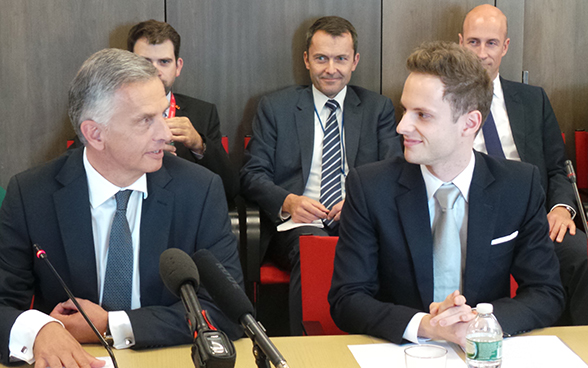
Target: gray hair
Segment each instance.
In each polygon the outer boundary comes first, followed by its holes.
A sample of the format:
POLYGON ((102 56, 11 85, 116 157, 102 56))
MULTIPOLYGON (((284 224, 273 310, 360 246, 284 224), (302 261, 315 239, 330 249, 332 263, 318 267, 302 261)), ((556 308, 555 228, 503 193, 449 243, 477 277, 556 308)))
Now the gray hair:
POLYGON ((148 61, 144 58, 128 51, 112 48, 98 51, 86 60, 71 83, 69 91, 69 107, 68 112, 73 127, 81 142, 85 145, 87 142, 81 131, 81 123, 86 120, 92 120, 106 126, 113 116, 114 96, 117 90, 128 84, 138 82, 145 82, 158 76, 157 69, 148 61))

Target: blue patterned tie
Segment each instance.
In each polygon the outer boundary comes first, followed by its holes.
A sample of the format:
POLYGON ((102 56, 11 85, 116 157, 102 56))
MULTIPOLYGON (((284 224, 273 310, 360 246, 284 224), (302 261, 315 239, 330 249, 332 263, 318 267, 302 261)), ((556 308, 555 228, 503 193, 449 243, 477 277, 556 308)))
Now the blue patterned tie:
POLYGON ((132 192, 130 189, 123 191, 119 191, 115 196, 117 207, 113 220, 111 228, 103 295, 102 306, 106 311, 131 310, 133 263, 133 253, 131 232, 129 226, 126 216, 127 203, 132 192))
POLYGON ((505 155, 503 151, 497 130, 496 125, 491 112, 490 112, 485 123, 484 124, 482 130, 488 155, 503 158, 505 158, 505 155))
POLYGON ((453 183, 442 185, 436 192, 434 196, 437 200, 442 210, 437 219, 433 231, 434 290, 434 302, 441 302, 450 294, 454 291, 459 289, 460 284, 461 266, 461 244, 459 234, 459 228, 454 216, 454 206, 456 201, 460 194, 459 190, 453 183))
MULTIPOLYGON (((341 141, 338 122, 337 123, 336 111, 340 104, 335 100, 331 99, 326 102, 325 106, 327 106, 331 111, 326 123, 323 141, 323 148, 321 178, 320 201, 327 209, 331 210, 334 205, 342 200, 341 177, 342 164, 341 147, 341 141)), ((324 220, 324 225, 328 227, 332 226, 334 220, 324 220)))

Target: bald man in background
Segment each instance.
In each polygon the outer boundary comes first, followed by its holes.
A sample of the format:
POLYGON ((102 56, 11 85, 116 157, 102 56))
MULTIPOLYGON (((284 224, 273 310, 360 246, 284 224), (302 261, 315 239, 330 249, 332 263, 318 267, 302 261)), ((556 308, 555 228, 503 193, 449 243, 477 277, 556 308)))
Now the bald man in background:
POLYGON ((575 227, 574 218, 577 212, 573 190, 565 172, 565 148, 560 129, 547 95, 542 88, 506 80, 498 75, 501 61, 508 51, 510 40, 507 34, 507 18, 499 9, 491 5, 485 4, 474 8, 466 16, 459 38, 460 44, 476 53, 493 81, 494 93, 491 108, 491 116, 485 122, 482 133, 477 135, 474 145, 474 149, 494 156, 531 163, 539 168, 542 185, 546 193, 546 206, 550 237, 554 241, 556 252, 560 262, 560 271, 562 282, 566 291, 566 308, 559 322, 561 324, 586 325, 588 320, 588 267, 586 235, 575 227))

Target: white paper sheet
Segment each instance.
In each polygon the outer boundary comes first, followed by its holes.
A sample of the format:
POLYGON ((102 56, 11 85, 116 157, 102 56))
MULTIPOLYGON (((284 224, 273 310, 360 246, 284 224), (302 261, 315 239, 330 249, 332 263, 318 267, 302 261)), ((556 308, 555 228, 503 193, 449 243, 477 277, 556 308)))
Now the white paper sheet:
MULTIPOLYGON (((361 368, 378 368, 387 367, 394 368, 405 367, 404 349, 414 344, 410 344, 398 345, 390 343, 388 344, 377 344, 355 345, 349 345, 348 347, 354 356, 361 368)), ((435 341, 426 343, 442 346, 448 350, 446 368, 465 368, 466 366, 462 359, 457 355, 453 349, 448 343, 435 341)))
MULTIPOLYGON (((569 368, 588 368, 587 364, 556 336, 522 336, 504 339, 503 344, 503 357, 502 368, 552 368, 556 367, 569 368)), ((389 343, 383 344, 349 345, 350 350, 361 368, 400 367, 405 367, 404 348, 415 344, 398 345, 389 343)), ((448 343, 434 341, 429 343, 445 347, 448 351, 446 368, 465 368, 466 364, 462 360, 448 343)))

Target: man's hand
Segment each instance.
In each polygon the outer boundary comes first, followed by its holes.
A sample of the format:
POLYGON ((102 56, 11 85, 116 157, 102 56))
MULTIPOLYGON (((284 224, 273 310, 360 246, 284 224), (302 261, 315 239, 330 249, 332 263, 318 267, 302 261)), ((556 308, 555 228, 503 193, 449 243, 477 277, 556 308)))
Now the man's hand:
MULTIPOLYGON (((66 302, 58 304, 51 313, 50 316, 62 322, 67 330, 75 339, 81 343, 98 343, 99 340, 71 300, 67 300, 66 302)), ((108 321, 108 312, 98 305, 90 301, 83 299, 76 299, 100 333, 106 332, 108 321)))
POLYGON ((565 207, 559 206, 554 208, 548 213, 547 217, 549 225, 549 234, 552 241, 562 242, 567 231, 569 230, 570 235, 575 235, 576 231, 576 227, 571 215, 565 207))
POLYGON ((200 154, 204 154, 204 149, 202 137, 195 129, 187 117, 172 117, 174 118, 165 119, 172 134, 172 140, 175 142, 181 142, 192 151, 200 154))
POLYGON ((329 220, 334 219, 334 221, 339 221, 341 212, 344 202, 344 200, 342 200, 334 205, 331 210, 328 214, 327 219, 329 220))
POLYGON ((451 294, 441 303, 431 303, 430 308, 430 314, 426 315, 421 321, 419 328, 418 335, 422 337, 434 339, 442 339, 456 343, 465 346, 465 333, 470 321, 474 319, 476 315, 467 304, 464 296, 455 291, 451 294))
POLYGON ((33 350, 36 361, 34 367, 37 368, 59 368, 63 367, 68 368, 76 368, 80 367, 87 368, 98 368, 104 366, 105 362, 97 359, 85 351, 72 335, 69 332, 56 322, 50 322, 43 327, 37 335, 34 345, 33 350))
POLYGON ((291 215, 293 221, 297 223, 310 223, 315 220, 328 218, 329 210, 317 201, 304 196, 300 196, 293 194, 289 194, 284 201, 282 207, 282 211, 291 215))
POLYGON ((170 142, 170 144, 165 144, 163 150, 171 153, 177 156, 176 150, 178 149, 170 142))

